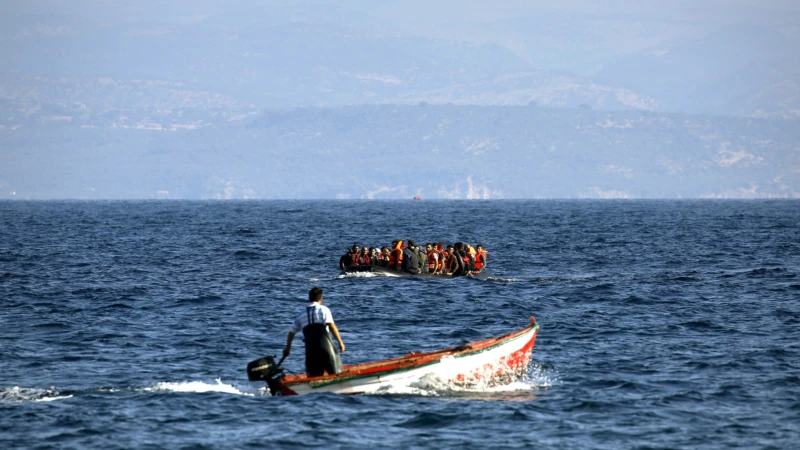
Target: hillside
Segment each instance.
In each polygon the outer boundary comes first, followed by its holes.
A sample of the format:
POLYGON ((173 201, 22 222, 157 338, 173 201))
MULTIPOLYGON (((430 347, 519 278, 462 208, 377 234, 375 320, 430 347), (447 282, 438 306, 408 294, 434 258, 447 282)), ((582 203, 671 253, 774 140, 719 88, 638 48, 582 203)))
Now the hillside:
POLYGON ((181 126, 172 118, 151 123, 146 127, 125 127, 109 122, 81 126, 67 120, 3 130, 0 146, 10 149, 0 160, 0 198, 410 198, 415 194, 428 198, 708 198, 800 197, 800 127, 797 121, 641 112, 604 112, 578 108, 492 107, 420 104, 325 108, 302 108, 289 111, 257 112, 237 120, 200 120, 195 128, 181 126))

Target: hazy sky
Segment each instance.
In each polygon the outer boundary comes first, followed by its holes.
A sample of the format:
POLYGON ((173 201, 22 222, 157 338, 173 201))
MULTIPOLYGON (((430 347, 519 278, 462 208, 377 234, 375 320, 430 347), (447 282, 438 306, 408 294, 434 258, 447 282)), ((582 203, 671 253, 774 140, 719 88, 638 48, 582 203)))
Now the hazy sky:
POLYGON ((145 1, 95 0, 68 1, 58 0, 4 1, 0 7, 5 20, 12 20, 19 13, 46 13, 67 14, 93 21, 112 24, 121 22, 202 23, 212 17, 227 17, 232 26, 256 22, 268 26, 297 21, 327 21, 375 34, 402 34, 481 43, 495 43, 504 46, 545 69, 567 70, 590 76, 598 67, 587 55, 595 55, 598 60, 622 56, 667 44, 691 40, 725 26, 738 25, 766 27, 798 43, 800 39, 800 2, 787 0, 666 0, 633 2, 625 0, 595 1, 579 0, 543 1, 505 0, 486 1, 474 0, 407 0, 403 2, 377 2, 370 0, 335 1, 270 1, 252 0, 222 1, 200 0, 145 1))

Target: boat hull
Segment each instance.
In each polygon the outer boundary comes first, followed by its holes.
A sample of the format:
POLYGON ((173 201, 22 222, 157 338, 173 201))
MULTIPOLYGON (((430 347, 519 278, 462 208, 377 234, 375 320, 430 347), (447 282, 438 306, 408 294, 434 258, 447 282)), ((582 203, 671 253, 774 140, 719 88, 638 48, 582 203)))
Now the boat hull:
POLYGON ((398 385, 406 386, 425 378, 432 377, 444 382, 461 386, 505 384, 512 382, 524 374, 530 361, 538 329, 535 319, 531 318, 531 325, 524 329, 502 336, 470 343, 457 347, 429 353, 414 353, 398 358, 384 361, 346 366, 341 374, 307 378, 305 374, 283 377, 277 395, 298 395, 316 392, 329 392, 343 394, 362 394, 377 393, 398 385))
MULTIPOLYGON (((343 276, 349 273, 374 273, 382 276, 395 277, 409 277, 432 278, 459 278, 458 276, 454 277, 452 275, 444 274, 422 273, 413 274, 411 273, 400 271, 385 267, 373 265, 359 265, 345 268, 342 272, 343 276)), ((490 278, 492 275, 485 270, 480 272, 470 274, 465 276, 472 278, 475 278, 483 280, 490 278)))

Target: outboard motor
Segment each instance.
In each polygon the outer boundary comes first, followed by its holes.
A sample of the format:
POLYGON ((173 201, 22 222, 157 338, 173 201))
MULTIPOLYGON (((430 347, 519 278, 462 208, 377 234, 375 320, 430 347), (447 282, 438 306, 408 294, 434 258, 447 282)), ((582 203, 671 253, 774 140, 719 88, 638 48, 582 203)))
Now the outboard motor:
POLYGON ((271 395, 282 395, 283 389, 283 381, 284 373, 280 366, 283 360, 276 364, 273 356, 267 356, 248 363, 247 367, 248 381, 265 381, 269 388, 271 395))

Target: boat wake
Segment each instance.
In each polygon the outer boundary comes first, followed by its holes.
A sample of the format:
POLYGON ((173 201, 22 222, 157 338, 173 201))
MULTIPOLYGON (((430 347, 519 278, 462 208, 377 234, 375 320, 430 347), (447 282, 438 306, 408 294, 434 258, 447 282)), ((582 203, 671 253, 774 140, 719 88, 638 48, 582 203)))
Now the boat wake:
MULTIPOLYGON (((402 384, 390 385, 372 395, 399 395, 437 397, 450 397, 474 399, 508 401, 519 401, 535 399, 535 391, 547 388, 558 382, 555 373, 551 370, 546 370, 534 362, 522 377, 508 384, 489 383, 466 384, 449 382, 432 375, 426 376, 410 384, 402 384)), ((216 379, 214 383, 199 381, 157 382, 147 387, 131 388, 97 388, 90 391, 115 392, 126 391, 192 393, 219 393, 246 396, 270 396, 268 388, 249 382, 242 385, 225 383, 220 379, 216 379)), ((68 399, 80 394, 75 392, 67 394, 54 387, 48 388, 24 388, 16 386, 7 388, 0 388, 0 404, 32 402, 48 402, 68 399)))
MULTIPOLYGON (((503 400, 519 400, 536 398, 531 396, 536 390, 550 387, 554 382, 553 376, 538 367, 534 367, 517 380, 504 384, 493 382, 478 383, 472 384, 455 383, 444 380, 432 374, 410 384, 399 383, 387 386, 375 393, 366 395, 405 395, 412 396, 473 398, 503 400)), ((236 385, 223 383, 220 378, 214 384, 200 381, 166 382, 159 382, 140 390, 150 392, 206 393, 213 392, 235 395, 252 396, 271 396, 266 386, 261 387, 256 384, 236 385)))
POLYGON ((216 379, 216 384, 212 384, 200 381, 168 382, 159 382, 142 389, 142 391, 155 392, 173 392, 196 393, 203 393, 214 392, 249 396, 262 395, 264 394, 259 392, 265 390, 255 388, 249 385, 245 386, 237 386, 223 383, 220 379, 216 379))
POLYGON ((11 403, 38 402, 47 402, 67 399, 73 397, 73 395, 66 395, 61 393, 55 388, 23 388, 15 386, 7 388, 0 388, 0 404, 11 403))
POLYGON ((392 275, 384 273, 378 272, 346 272, 335 276, 336 279, 355 278, 363 278, 384 277, 392 277, 392 275))

